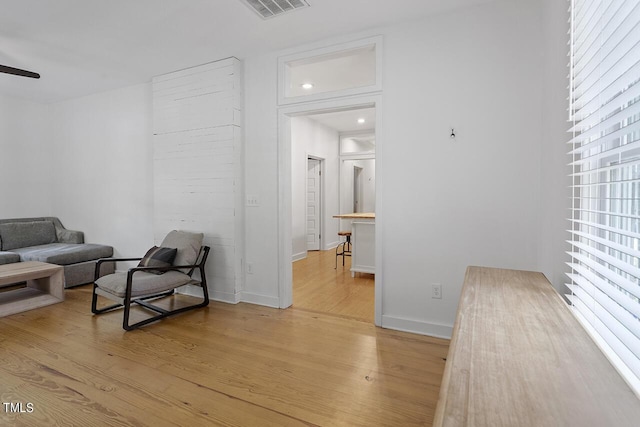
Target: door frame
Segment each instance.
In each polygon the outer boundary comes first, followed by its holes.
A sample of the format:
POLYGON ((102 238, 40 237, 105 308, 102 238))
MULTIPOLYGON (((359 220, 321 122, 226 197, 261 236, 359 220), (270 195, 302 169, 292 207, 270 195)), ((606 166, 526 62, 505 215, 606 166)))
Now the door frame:
MULTIPOLYGON (((320 157, 315 156, 311 154, 307 153, 307 165, 309 160, 313 160, 318 161, 319 167, 319 184, 320 188, 319 197, 319 203, 320 207, 318 215, 319 217, 319 232, 320 236, 318 240, 319 246, 319 250, 324 250, 325 210, 325 201, 324 199, 325 195, 324 191, 325 183, 324 184, 325 175, 324 173, 325 159, 320 157)), ((307 170, 307 181, 308 179, 308 168, 307 170)), ((308 215, 308 211, 305 211, 305 214, 308 215)), ((308 209, 308 203, 305 208, 308 209)), ((308 185, 306 188, 308 192, 308 185)))
MULTIPOLYGON (((291 153, 291 117, 358 108, 376 107, 376 176, 384 172, 382 113, 382 95, 374 95, 347 97, 317 102, 302 103, 290 106, 278 108, 278 292, 279 308, 286 308, 291 306, 293 297, 292 258, 292 201, 291 192, 292 176, 291 153)), ((384 249, 382 243, 384 216, 383 204, 378 202, 383 201, 381 185, 376 185, 376 205, 375 258, 376 262, 375 285, 374 324, 380 327, 382 323, 383 277, 382 261, 384 249)))

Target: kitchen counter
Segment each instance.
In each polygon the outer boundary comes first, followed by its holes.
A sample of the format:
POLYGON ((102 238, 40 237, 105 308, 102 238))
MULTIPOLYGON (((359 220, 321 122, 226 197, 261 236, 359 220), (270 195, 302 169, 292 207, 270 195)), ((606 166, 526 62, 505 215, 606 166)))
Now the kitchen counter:
POLYGON ((340 214, 332 216, 335 218, 346 219, 375 219, 375 213, 350 213, 346 214, 340 214))
POLYGON ((352 253, 351 274, 353 278, 356 272, 375 274, 375 213, 353 213, 334 215, 335 218, 351 220, 351 228, 352 234, 351 238, 352 246, 352 253))

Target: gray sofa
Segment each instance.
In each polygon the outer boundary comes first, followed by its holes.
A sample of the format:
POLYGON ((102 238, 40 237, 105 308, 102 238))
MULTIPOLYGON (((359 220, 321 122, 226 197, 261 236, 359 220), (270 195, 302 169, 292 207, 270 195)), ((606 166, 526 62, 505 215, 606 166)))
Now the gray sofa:
MULTIPOLYGON (((93 282, 94 278, 96 259, 113 257, 113 247, 105 245, 84 243, 84 232, 65 229, 57 217, 40 217, 36 218, 0 219, 0 264, 5 264, 26 261, 40 261, 64 266, 65 286, 67 288, 93 282)), ((106 264, 101 270, 101 275, 113 273, 113 265, 108 269, 106 264)))

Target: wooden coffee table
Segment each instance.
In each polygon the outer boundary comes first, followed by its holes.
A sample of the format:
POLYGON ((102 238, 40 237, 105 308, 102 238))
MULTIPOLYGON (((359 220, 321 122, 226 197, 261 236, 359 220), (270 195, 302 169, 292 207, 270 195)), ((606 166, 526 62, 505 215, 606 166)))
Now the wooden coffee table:
POLYGON ((64 301, 64 271, 62 266, 34 261, 16 263, 0 265, 0 317, 5 316, 64 301), (3 291, 3 288, 9 288, 26 281, 26 287, 20 287, 3 291))

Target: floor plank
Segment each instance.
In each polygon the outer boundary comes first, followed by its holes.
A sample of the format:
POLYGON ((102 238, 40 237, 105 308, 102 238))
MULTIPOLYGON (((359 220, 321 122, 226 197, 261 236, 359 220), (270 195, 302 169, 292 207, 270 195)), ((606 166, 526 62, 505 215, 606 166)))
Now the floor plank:
POLYGON ((32 403, 33 413, 8 413, 0 406, 0 425, 154 425, 297 426, 301 425, 358 426, 431 425, 436 404, 449 341, 377 328, 369 323, 346 317, 293 308, 281 310, 246 304, 231 305, 214 302, 207 308, 189 312, 128 332, 121 329, 122 312, 93 316, 90 312, 90 286, 66 290, 66 300, 62 303, 0 318, 0 402, 32 403))
POLYGON ((332 314, 374 323, 374 297, 375 276, 370 274, 357 273, 355 278, 350 276, 351 258, 345 256, 345 266, 342 266, 342 258, 338 258, 338 265, 336 269, 336 259, 334 250, 325 251, 308 251, 307 258, 293 262, 293 306, 297 308, 332 314))

